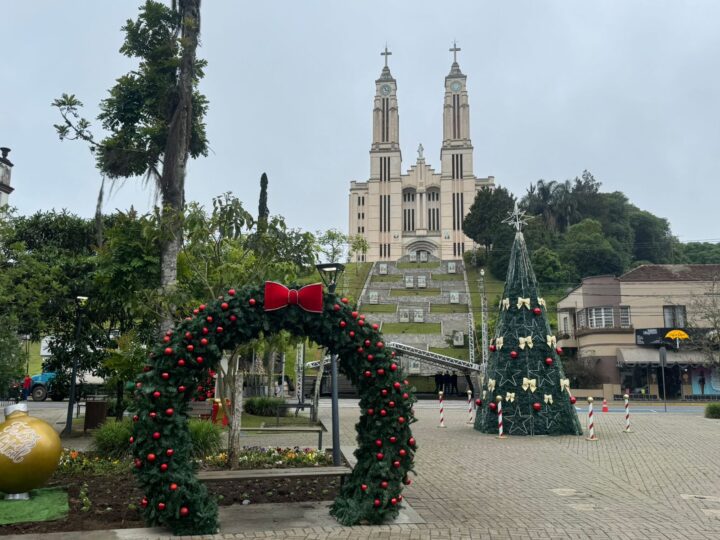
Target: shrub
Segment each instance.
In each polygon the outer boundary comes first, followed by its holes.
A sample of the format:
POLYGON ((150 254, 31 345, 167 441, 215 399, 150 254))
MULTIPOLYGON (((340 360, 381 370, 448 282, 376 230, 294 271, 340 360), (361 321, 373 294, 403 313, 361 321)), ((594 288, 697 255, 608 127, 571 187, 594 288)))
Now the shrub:
POLYGON ((126 456, 130 450, 129 445, 129 439, 132 434, 132 423, 130 419, 126 419, 120 422, 113 420, 108 420, 101 425, 93 434, 93 450, 100 455, 112 458, 120 458, 126 456))
MULTIPOLYGON (((277 416, 278 406, 285 403, 285 400, 281 398, 267 397, 252 397, 244 401, 244 411, 248 414, 259 416, 277 416)), ((286 412, 286 408, 280 408, 280 416, 284 416, 286 412)))
POLYGON ((720 419, 720 403, 710 403, 706 405, 705 412, 705 417, 707 418, 720 419))
POLYGON ((194 457, 201 457, 216 454, 220 451, 222 444, 222 431, 221 427, 206 420, 190 419, 188 424, 194 457))

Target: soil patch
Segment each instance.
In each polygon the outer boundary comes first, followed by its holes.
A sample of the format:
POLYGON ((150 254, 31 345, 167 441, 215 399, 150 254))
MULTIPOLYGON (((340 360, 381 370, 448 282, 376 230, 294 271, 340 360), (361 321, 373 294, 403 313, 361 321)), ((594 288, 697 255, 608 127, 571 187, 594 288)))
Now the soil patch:
MULTIPOLYGON (((97 476, 85 475, 57 475, 48 483, 48 487, 63 487, 68 491, 69 515, 61 520, 0 526, 0 535, 97 530, 146 527, 138 509, 138 503, 143 496, 132 473, 97 476), (83 503, 81 489, 85 493, 87 502, 83 503)), ((332 500, 337 496, 340 486, 340 477, 320 477, 316 478, 276 478, 257 480, 235 480, 206 482, 211 496, 217 497, 219 505, 296 502, 332 500)))

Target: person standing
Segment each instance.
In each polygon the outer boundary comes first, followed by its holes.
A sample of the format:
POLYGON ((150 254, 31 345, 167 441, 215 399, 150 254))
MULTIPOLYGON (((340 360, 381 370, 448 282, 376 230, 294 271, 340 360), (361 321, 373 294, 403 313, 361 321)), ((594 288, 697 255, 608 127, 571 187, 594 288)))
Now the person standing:
POLYGON ((441 390, 442 382, 442 375, 440 372, 436 372, 434 378, 435 386, 435 390, 433 391, 437 394, 441 390))
POLYGON ((32 384, 32 380, 29 375, 30 374, 26 374, 23 382, 22 399, 26 401, 29 397, 32 384))
POLYGON ((699 385, 700 387, 701 395, 704 396, 704 392, 705 384, 706 380, 705 379, 704 371, 702 371, 698 380, 699 385))

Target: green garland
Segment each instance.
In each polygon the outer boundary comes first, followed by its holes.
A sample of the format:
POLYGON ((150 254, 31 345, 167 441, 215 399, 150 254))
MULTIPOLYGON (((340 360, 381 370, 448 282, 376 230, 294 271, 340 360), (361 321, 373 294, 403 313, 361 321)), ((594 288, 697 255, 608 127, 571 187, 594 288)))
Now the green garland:
POLYGON ((213 534, 218 531, 218 505, 208 494, 205 486, 196 479, 192 465, 190 440, 187 424, 188 403, 198 385, 207 379, 208 371, 217 368, 223 350, 230 350, 263 334, 272 334, 284 330, 296 336, 305 336, 339 356, 339 368, 359 390, 362 414, 357 425, 357 463, 350 478, 343 486, 330 512, 343 525, 384 522, 396 516, 402 503, 402 485, 409 484, 416 445, 409 426, 415 421, 412 407, 415 397, 392 353, 386 352, 377 324, 371 324, 349 306, 347 299, 325 293, 323 313, 309 313, 295 305, 275 311, 263 311, 264 289, 248 287, 237 291, 231 290, 212 304, 200 306, 173 331, 169 331, 150 357, 150 364, 136 382, 137 411, 131 441, 137 478, 145 494, 141 502, 146 523, 167 526, 177 535, 213 534))

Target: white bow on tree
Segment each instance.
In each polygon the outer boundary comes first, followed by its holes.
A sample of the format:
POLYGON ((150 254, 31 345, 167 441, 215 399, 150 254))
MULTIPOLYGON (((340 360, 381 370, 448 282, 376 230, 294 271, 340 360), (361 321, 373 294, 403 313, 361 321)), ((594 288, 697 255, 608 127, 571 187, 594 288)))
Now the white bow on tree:
POLYGON ((556 336, 552 335, 547 335, 546 338, 547 343, 548 347, 553 348, 557 345, 557 340, 556 336))
POLYGON ((530 298, 526 298, 518 297, 517 306, 518 310, 519 309, 524 305, 527 309, 530 309, 530 298))
POLYGON ((515 399, 515 393, 507 392, 506 395, 506 401, 511 402, 513 402, 515 399))
POLYGON ((544 394, 544 402, 547 404, 552 404, 553 402, 553 398, 552 394, 544 394))
POLYGON ((537 381, 538 380, 534 379, 523 378, 522 386, 523 390, 527 391, 529 388, 531 392, 535 392, 536 388, 537 381))
POLYGON ((520 349, 524 349, 526 345, 530 350, 533 346, 533 340, 532 336, 528 336, 526 337, 519 337, 519 345, 520 349))
POLYGON ((570 382, 568 378, 561 378, 560 381, 560 391, 567 390, 568 393, 570 393, 570 382))
POLYGON ((510 303, 509 298, 503 298, 501 302, 501 308, 502 310, 506 310, 509 309, 510 303))
POLYGON ((494 379, 488 379, 487 388, 489 392, 493 392, 495 388, 496 382, 494 379))
POLYGON ((504 341, 504 338, 501 336, 496 338, 495 343, 497 350, 502 349, 504 341))
POLYGON ((544 299, 545 298, 538 297, 537 300, 538 305, 544 307, 546 307, 546 303, 544 299))

